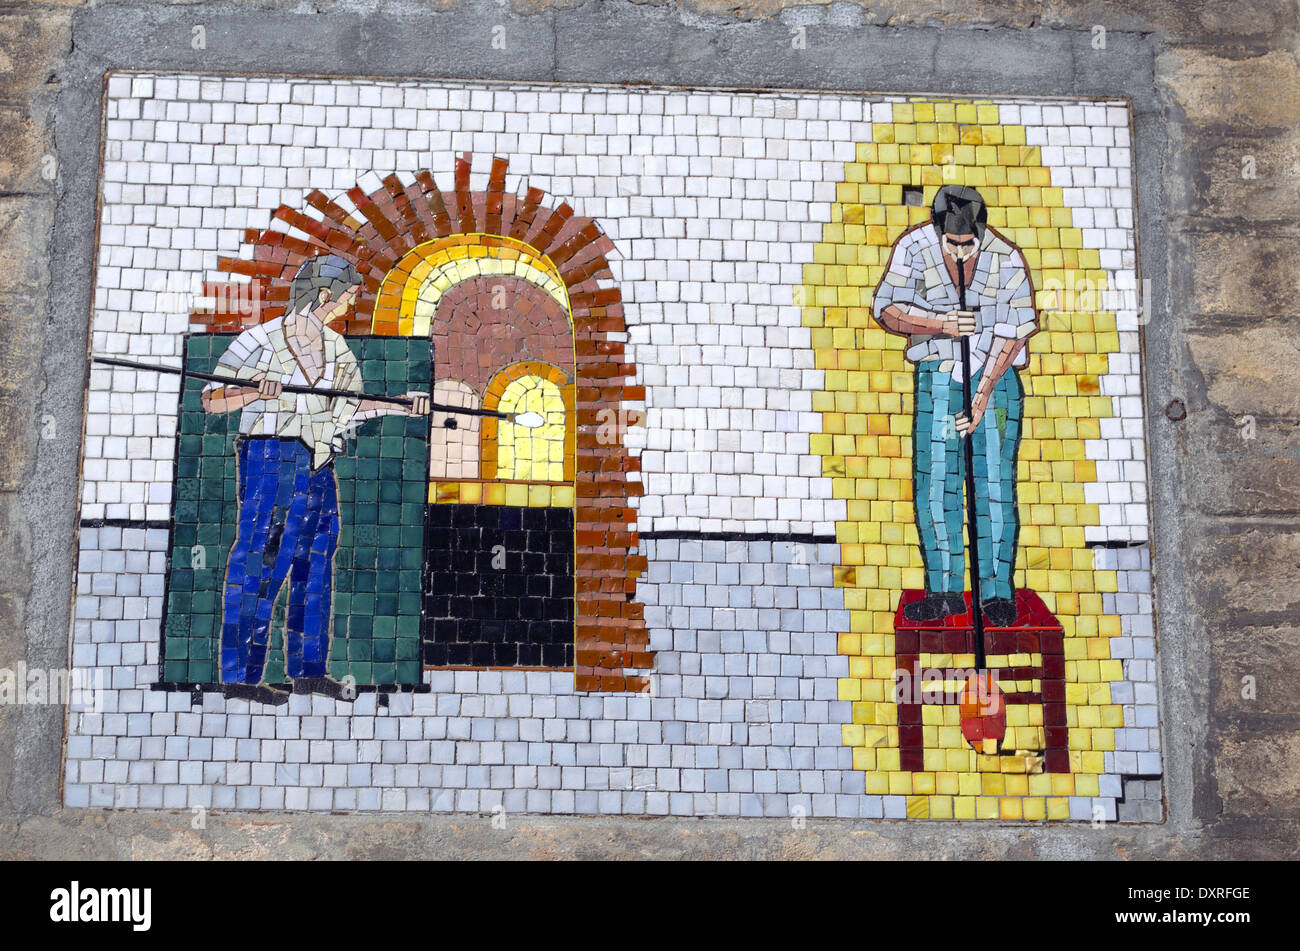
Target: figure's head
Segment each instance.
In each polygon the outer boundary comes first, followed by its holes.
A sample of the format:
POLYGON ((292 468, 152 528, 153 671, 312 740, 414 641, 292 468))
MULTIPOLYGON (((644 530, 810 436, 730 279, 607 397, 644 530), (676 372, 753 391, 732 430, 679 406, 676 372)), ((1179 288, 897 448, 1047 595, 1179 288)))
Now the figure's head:
POLYGON ((290 313, 299 313, 305 306, 326 325, 336 319, 349 309, 359 291, 362 280, 355 268, 340 256, 330 254, 312 258, 303 264, 294 279, 291 290, 290 313))
POLYGON ((975 254, 984 237, 987 225, 987 208, 981 195, 973 187, 949 185, 939 189, 932 204, 932 221, 939 233, 944 252, 959 262, 975 254))

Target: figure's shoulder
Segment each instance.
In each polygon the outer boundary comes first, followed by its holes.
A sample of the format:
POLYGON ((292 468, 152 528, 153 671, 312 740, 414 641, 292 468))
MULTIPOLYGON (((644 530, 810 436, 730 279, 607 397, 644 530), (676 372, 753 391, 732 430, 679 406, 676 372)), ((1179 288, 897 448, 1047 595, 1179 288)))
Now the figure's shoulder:
POLYGON ((271 333, 274 325, 279 326, 283 318, 274 319, 249 326, 240 332, 231 343, 229 349, 233 353, 245 354, 268 347, 271 343, 271 333))
POLYGON ((255 325, 244 331, 249 334, 251 339, 264 343, 268 343, 274 335, 283 336, 283 331, 285 316, 281 315, 255 325))
POLYGON ((322 336, 326 346, 329 356, 339 360, 355 362, 356 358, 348 343, 347 338, 342 334, 326 326, 322 331, 322 336))
POLYGON ((905 253, 913 253, 925 247, 937 247, 938 241, 935 229, 931 222, 927 221, 911 227, 904 231, 895 242, 895 248, 905 253))
POLYGON ((924 222, 913 226, 902 233, 893 243, 888 263, 887 272, 898 274, 908 269, 914 273, 920 264, 917 258, 928 248, 937 248, 938 244, 935 230, 930 222, 924 222))
POLYGON ((1018 247, 998 231, 990 226, 986 228, 986 235, 983 243, 982 251, 1018 262, 1022 261, 1023 257, 1018 247))

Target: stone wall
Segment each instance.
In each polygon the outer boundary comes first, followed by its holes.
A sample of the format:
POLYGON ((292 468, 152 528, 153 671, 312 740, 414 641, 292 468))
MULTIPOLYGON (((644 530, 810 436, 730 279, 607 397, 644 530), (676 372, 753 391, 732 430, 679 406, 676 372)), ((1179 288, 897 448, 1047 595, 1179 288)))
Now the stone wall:
MULTIPOLYGON (((1289 3, 1106 3, 1082 13, 1069 4, 1025 2, 935 12, 926 4, 781 8, 779 4, 637 8, 616 4, 506 10, 480 5, 434 12, 412 2, 382 17, 342 3, 297 16, 285 4, 139 6, 24 3, 0 9, 0 106, 9 135, 0 151, 0 261, 0 439, 0 524, 7 541, 0 581, 0 666, 62 667, 68 663, 68 597, 78 480, 97 148, 75 136, 99 125, 101 73, 108 66, 600 81, 656 81, 692 84, 1127 96, 1135 101, 1138 175, 1149 197, 1138 231, 1145 276, 1154 282, 1157 316, 1145 329, 1145 390, 1167 818, 1157 826, 965 829, 771 820, 513 819, 503 833, 484 818, 279 816, 272 827, 239 809, 279 802, 234 802, 201 833, 190 829, 190 812, 123 813, 60 806, 63 711, 30 705, 0 709, 1 852, 14 856, 367 855, 423 854, 668 855, 701 848, 686 837, 702 834, 712 855, 852 856, 1001 854, 1017 856, 1286 855, 1300 808, 1300 719, 1291 678, 1297 671, 1298 415, 1296 274, 1284 244, 1296 234, 1293 207, 1300 166, 1296 8, 1289 3), (806 27, 807 47, 795 63, 771 64, 798 26, 806 27), (418 47, 389 37, 437 24, 437 42, 418 47), (491 46, 497 25, 504 27, 507 54, 491 46), (365 52, 386 43, 382 67, 365 52)), ((778 737, 787 714, 814 730, 816 710, 771 710, 747 709, 747 731, 770 731, 774 750, 764 758, 777 794, 800 777, 778 737)), ((1155 818, 1132 804, 1160 792, 1138 779, 1125 785, 1118 819, 1155 818)), ((811 815, 840 813, 825 786, 806 790, 811 815)), ((658 582, 653 572, 642 581, 649 616, 658 582)), ((803 664, 825 664, 813 633, 803 664)), ((740 798, 714 812, 752 815, 740 798)), ((676 657, 691 658, 698 645, 673 645, 676 657)), ((90 805, 181 806, 137 801, 90 805)), ((677 813, 670 794, 658 814, 677 813)))

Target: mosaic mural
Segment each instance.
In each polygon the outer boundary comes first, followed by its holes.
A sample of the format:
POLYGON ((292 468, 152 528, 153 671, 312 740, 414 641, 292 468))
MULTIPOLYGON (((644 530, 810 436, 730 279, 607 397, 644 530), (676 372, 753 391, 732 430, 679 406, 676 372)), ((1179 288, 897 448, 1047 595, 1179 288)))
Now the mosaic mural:
POLYGON ((871 95, 113 73, 108 76, 72 651, 74 669, 104 686, 94 710, 69 713, 64 798, 74 806, 1158 822, 1162 816, 1129 109, 1124 101, 980 100, 871 95))

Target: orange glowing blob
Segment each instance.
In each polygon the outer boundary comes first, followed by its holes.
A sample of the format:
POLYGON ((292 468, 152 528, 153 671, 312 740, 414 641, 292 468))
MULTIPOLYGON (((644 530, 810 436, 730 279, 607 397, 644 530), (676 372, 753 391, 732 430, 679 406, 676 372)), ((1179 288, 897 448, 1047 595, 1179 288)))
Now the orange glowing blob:
POLYGON ((988 671, 969 674, 960 696, 959 705, 963 737, 980 753, 996 752, 1005 736, 1007 727, 1005 698, 992 675, 988 671))

